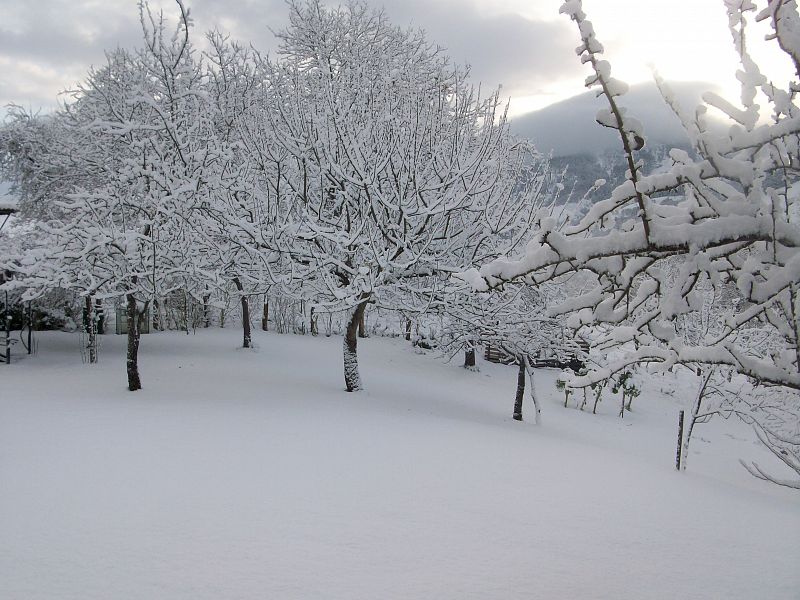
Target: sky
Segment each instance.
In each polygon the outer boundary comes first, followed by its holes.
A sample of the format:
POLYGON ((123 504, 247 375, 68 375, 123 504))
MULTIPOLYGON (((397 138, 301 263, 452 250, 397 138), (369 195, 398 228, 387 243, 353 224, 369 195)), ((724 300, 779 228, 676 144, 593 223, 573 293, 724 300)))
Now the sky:
MULTIPOLYGON (((491 88, 502 85, 502 95, 511 98, 511 115, 518 115, 584 92, 583 81, 588 72, 573 52, 579 41, 576 26, 557 11, 562 0, 367 0, 371 5, 384 6, 393 23, 425 29, 431 40, 447 48, 454 61, 471 64, 474 79, 491 88)), ((89 66, 104 63, 104 49, 139 46, 140 33, 136 0, 0 0, 0 107, 13 102, 32 109, 50 110, 59 104, 59 94, 84 78, 89 66)), ((631 84, 652 79, 652 66, 670 80, 703 81, 735 100, 736 56, 732 49, 723 0, 584 0, 584 7, 611 62, 613 74, 631 84)), ((214 27, 267 52, 276 46, 271 30, 284 27, 288 12, 284 0, 185 0, 195 21, 195 39, 200 42, 204 31, 214 27)), ((765 52, 761 43, 753 50, 765 70, 780 83, 788 77, 789 64, 777 51, 765 52)), ((167 14, 176 13, 174 0, 151 0, 151 7, 164 9, 167 14)), ((762 25, 749 36, 754 41, 764 36, 762 25)))

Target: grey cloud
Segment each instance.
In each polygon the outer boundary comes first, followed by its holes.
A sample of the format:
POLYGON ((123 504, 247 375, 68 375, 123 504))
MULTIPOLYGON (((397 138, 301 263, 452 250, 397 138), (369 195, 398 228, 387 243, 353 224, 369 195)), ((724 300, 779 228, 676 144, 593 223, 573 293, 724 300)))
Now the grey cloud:
POLYGON ((274 48, 275 43, 274 37, 270 30, 279 30, 288 23, 288 9, 284 0, 238 0, 234 2, 220 2, 216 0, 193 0, 189 6, 198 29, 205 31, 212 29, 219 29, 244 43, 251 44, 260 50, 266 51, 274 48))
MULTIPOLYGON (((0 108, 11 102, 47 110, 57 105, 58 94, 84 78, 90 66, 105 63, 105 51, 119 47, 134 48, 141 46, 141 28, 136 0, 38 0, 33 3, 23 3, 16 0, 0 0, 0 108)), ((269 46, 273 37, 268 29, 282 26, 288 13, 285 3, 281 0, 222 2, 211 0, 185 0, 195 24, 194 33, 196 42, 200 43, 205 31, 215 28, 231 33, 234 37, 262 48, 269 46)), ((177 13, 173 0, 154 0, 150 3, 154 14, 163 8, 167 17, 177 13)))
MULTIPOLYGON (((573 77, 580 72, 580 65, 574 55, 575 39, 568 21, 536 22, 515 14, 504 14, 488 17, 481 14, 469 0, 368 0, 369 4, 385 9, 390 20, 397 25, 425 29, 430 40, 446 48, 450 56, 458 63, 469 63, 472 67, 473 78, 493 87, 501 83, 509 91, 536 93, 538 87, 564 77, 573 77)), ((272 50, 276 44, 269 29, 278 30, 286 24, 288 11, 284 0, 270 0, 265 2, 243 1, 235 5, 206 0, 194 0, 192 10, 199 24, 234 23, 234 36, 263 50, 272 50)), ((335 0, 327 0, 328 5, 338 4, 335 0)))
POLYGON ((33 4, 5 0, 0 3, 0 62, 2 69, 0 76, 0 104, 15 102, 35 109, 51 109, 57 104, 58 94, 84 78, 89 67, 105 62, 104 50, 135 44, 139 34, 138 12, 135 2, 104 2, 92 1, 80 3, 63 0, 39 0, 33 4))
MULTIPOLYGON (((89 66, 104 63, 104 50, 139 46, 141 37, 137 6, 135 0, 42 0, 24 4, 16 0, 0 0, 0 103, 14 102, 50 107, 55 104, 58 92, 84 78, 89 66)), ((392 22, 402 26, 412 25, 426 30, 431 40, 445 47, 456 62, 472 64, 473 79, 492 87, 502 83, 508 94, 534 94, 551 81, 574 76, 581 69, 573 54, 574 38, 567 22, 535 22, 516 15, 483 16, 471 2, 463 0, 369 0, 376 6, 384 5, 392 22)), ((270 29, 279 29, 287 23, 288 9, 283 0, 241 0, 226 2, 215 0, 185 0, 195 22, 196 40, 208 29, 217 28, 262 50, 274 49, 275 41, 270 29)), ((175 13, 171 0, 153 0, 154 10, 164 6, 166 13, 175 13)))
POLYGON ((445 47, 454 61, 471 64, 473 78, 493 87, 501 83, 510 92, 533 94, 541 87, 556 80, 573 77, 581 70, 574 54, 575 39, 568 21, 542 22, 533 21, 516 14, 503 14, 488 16, 481 14, 472 2, 455 0, 434 1, 410 0, 385 0, 384 5, 392 21, 400 25, 412 24, 425 30, 431 40, 445 47))

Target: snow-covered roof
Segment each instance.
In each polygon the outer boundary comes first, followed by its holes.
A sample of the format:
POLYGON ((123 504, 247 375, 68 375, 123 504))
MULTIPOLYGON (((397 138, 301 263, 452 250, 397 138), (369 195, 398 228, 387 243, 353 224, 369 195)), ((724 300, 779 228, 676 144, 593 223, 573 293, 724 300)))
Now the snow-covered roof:
POLYGON ((8 215, 17 212, 17 208, 15 203, 11 203, 0 200, 0 215, 8 215))
POLYGON ((15 213, 18 209, 18 199, 11 194, 11 185, 6 182, 0 182, 0 215, 6 215, 15 213))

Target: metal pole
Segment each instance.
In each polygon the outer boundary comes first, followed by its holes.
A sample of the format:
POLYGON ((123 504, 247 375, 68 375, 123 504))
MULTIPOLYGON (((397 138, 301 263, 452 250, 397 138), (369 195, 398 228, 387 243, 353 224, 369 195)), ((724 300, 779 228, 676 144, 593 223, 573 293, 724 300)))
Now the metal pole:
POLYGON ((679 414, 678 437, 677 443, 676 462, 676 468, 679 472, 681 470, 682 452, 682 446, 684 423, 684 410, 680 410, 679 414))

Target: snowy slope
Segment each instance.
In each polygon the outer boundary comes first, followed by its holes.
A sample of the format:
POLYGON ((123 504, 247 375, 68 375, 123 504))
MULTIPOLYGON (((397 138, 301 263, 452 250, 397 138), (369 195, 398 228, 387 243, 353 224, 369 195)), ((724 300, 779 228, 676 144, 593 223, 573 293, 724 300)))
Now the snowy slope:
MULTIPOLYGON (((595 121, 598 109, 608 108, 605 99, 589 91, 513 119, 511 127, 515 134, 532 139, 539 150, 545 153, 553 152, 555 156, 566 156, 580 154, 597 155, 609 150, 621 152, 619 137, 616 131, 599 126, 595 121)), ((636 117, 643 123, 648 145, 687 146, 688 140, 679 120, 662 99, 654 82, 631 85, 630 92, 619 99, 620 104, 628 109, 630 115, 636 117)), ((671 88, 681 106, 692 114, 695 106, 699 103, 702 93, 713 88, 711 84, 704 82, 672 82, 671 88)))
POLYGON ((155 334, 142 337, 142 392, 124 390, 124 339, 104 335, 100 366, 80 365, 76 334, 40 335, 40 354, 0 370, 0 598, 34 600, 293 598, 355 599, 360 598, 503 599, 534 598, 797 598, 800 587, 800 496, 752 479, 735 461, 740 456, 764 457, 747 430, 725 423, 699 427, 688 474, 673 469, 676 412, 690 397, 643 394, 623 422, 616 418, 617 401, 605 400, 597 417, 560 406, 552 371, 537 372, 539 390, 545 397, 542 427, 510 420, 516 370, 486 363, 478 374, 417 354, 401 340, 368 339, 360 347, 366 393, 347 394, 341 390, 340 340, 257 333, 258 351, 236 350, 239 332, 214 330, 196 334, 155 334))

